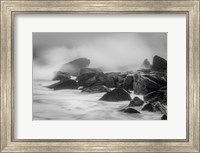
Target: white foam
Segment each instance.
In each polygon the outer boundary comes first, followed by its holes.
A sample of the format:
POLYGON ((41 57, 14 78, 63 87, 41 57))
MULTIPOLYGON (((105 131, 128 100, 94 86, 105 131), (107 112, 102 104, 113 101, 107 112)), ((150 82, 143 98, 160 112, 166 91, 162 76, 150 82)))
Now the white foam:
MULTIPOLYGON (((114 102, 98 101, 106 93, 97 93, 93 94, 83 93, 79 90, 69 90, 71 89, 63 90, 58 90, 56 91, 49 89, 43 86, 53 83, 50 81, 39 80, 41 81, 34 81, 33 100, 33 120, 146 120, 150 119, 153 120, 157 120, 161 118, 162 114, 158 112, 154 113, 143 111, 139 114, 128 114, 118 111, 127 106, 130 101, 114 102)), ((141 112, 141 107, 134 107, 141 112)), ((131 96, 132 98, 136 96, 132 92, 131 96)), ((142 99, 144 97, 138 96, 142 99)))

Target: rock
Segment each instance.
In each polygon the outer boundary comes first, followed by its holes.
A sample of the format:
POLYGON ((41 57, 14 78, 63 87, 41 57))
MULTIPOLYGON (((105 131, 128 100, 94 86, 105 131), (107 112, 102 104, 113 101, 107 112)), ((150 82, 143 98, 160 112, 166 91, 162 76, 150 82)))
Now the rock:
POLYGON ((151 103, 154 102, 158 101, 162 103, 161 104, 167 105, 167 89, 164 90, 165 86, 164 88, 162 88, 157 91, 155 91, 148 93, 147 94, 143 96, 145 102, 151 103))
POLYGON ((150 92, 159 90, 162 86, 153 80, 149 79, 151 78, 146 77, 141 74, 137 73, 139 74, 135 74, 133 77, 133 89, 135 94, 140 94, 144 95, 150 92))
POLYGON ((122 87, 123 89, 123 84, 126 77, 129 73, 128 72, 124 73, 120 72, 112 72, 108 73, 105 73, 105 75, 112 79, 114 83, 114 87, 122 87))
POLYGON ((116 81, 118 78, 119 75, 120 77, 121 73, 119 72, 108 72, 110 73, 105 73, 105 75, 112 78, 116 81))
POLYGON ((79 87, 80 86, 87 87, 91 85, 92 84, 88 81, 89 79, 94 77, 95 76, 97 75, 94 73, 84 73, 82 74, 77 77, 79 87))
POLYGON ((64 79, 66 80, 61 80, 60 82, 53 84, 49 86, 48 87, 48 88, 56 90, 67 89, 77 89, 78 87, 78 85, 76 81, 74 80, 64 79))
POLYGON ((100 100, 111 101, 120 101, 131 100, 131 98, 128 92, 122 88, 117 88, 109 92, 104 95, 102 95, 104 96, 100 98, 100 100))
POLYGON ((156 71, 166 72, 167 70, 167 61, 161 57, 159 56, 154 56, 153 60, 152 69, 156 71))
POLYGON ((116 85, 113 79, 108 77, 106 80, 106 81, 105 85, 109 87, 110 88, 115 88, 116 86, 116 85))
MULTIPOLYGON (((96 76, 96 75, 92 77, 85 81, 85 87, 95 86, 95 83, 97 86, 96 81, 97 83, 96 76)), ((99 85, 100 85, 100 84, 99 83, 99 85)))
POLYGON ((167 105, 167 90, 159 90, 158 95, 158 101, 162 104, 167 105))
POLYGON ((167 116, 167 108, 163 106, 165 105, 163 105, 159 102, 155 102, 155 105, 157 109, 161 112, 163 112, 161 113, 167 116))
POLYGON ((103 85, 99 85, 101 86, 97 86, 87 87, 82 89, 82 92, 92 93, 96 93, 109 92, 111 91, 109 88, 103 85))
POLYGON ((145 59, 143 63, 142 62, 142 67, 144 67, 146 69, 150 69, 151 67, 151 65, 149 61, 147 60, 149 59, 145 59))
POLYGON ((167 120, 167 116, 165 115, 164 114, 161 118, 161 120, 167 120))
POLYGON ((167 85, 167 81, 162 75, 156 74, 149 74, 147 75, 143 75, 143 77, 145 77, 153 81, 161 86, 166 86, 167 85))
POLYGON ((105 85, 110 88, 116 87, 115 86, 115 84, 113 79, 108 77, 104 74, 99 74, 97 75, 96 76, 96 80, 95 84, 100 85, 105 85))
POLYGON ((68 72, 70 75, 77 76, 79 73, 80 69, 88 67, 90 63, 90 60, 86 58, 80 58, 76 59, 63 65, 62 66, 60 70, 60 71, 64 72, 68 72))
POLYGON ((158 90, 163 91, 167 90, 167 86, 164 86, 162 87, 158 90))
POLYGON ((135 109, 131 107, 127 107, 127 108, 120 110, 126 113, 141 113, 135 109))
POLYGON ((66 79, 70 79, 71 77, 69 73, 65 72, 58 71, 58 73, 57 71, 53 79, 51 80, 59 80, 66 79))
POLYGON ((125 78, 121 76, 118 76, 117 82, 115 83, 116 85, 116 87, 120 87, 123 88, 123 85, 125 78))
POLYGON ((109 73, 105 73, 105 74, 108 78, 112 79, 113 83, 114 87, 113 85, 114 89, 116 86, 117 88, 118 76, 120 73, 121 72, 113 72, 109 73))
POLYGON ((104 85, 110 88, 116 87, 115 86, 115 84, 113 79, 111 78, 110 78, 103 73, 91 73, 87 72, 89 73, 81 73, 78 77, 77 79, 78 81, 79 86, 89 87, 91 86, 95 86, 104 85))
POLYGON ((144 106, 142 109, 143 111, 156 112, 157 109, 156 109, 155 105, 151 104, 153 103, 149 103, 145 105, 144 106))
POLYGON ((134 99, 130 102, 128 106, 134 106, 132 107, 137 106, 142 106, 144 103, 145 102, 138 97, 134 97, 134 99))
POLYGON ((133 75, 126 75, 128 76, 124 79, 123 84, 123 88, 126 90, 133 90, 133 75))
POLYGON ((150 103, 148 102, 153 102, 158 101, 158 92, 156 91, 152 91, 154 92, 147 93, 147 94, 143 96, 145 102, 150 103))
POLYGON ((92 73, 99 74, 104 72, 100 69, 96 68, 82 68, 82 70, 81 68, 78 76, 81 76, 83 74, 88 73, 92 73))

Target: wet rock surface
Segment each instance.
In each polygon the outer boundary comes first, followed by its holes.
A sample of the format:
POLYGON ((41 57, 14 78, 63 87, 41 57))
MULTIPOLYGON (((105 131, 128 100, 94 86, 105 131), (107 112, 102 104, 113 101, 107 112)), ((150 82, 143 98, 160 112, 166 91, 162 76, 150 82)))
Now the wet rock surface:
POLYGON ((160 89, 161 87, 166 86, 167 82, 161 77, 156 76, 156 74, 146 74, 138 73, 133 76, 133 89, 135 94, 140 94, 144 95, 153 91, 156 91, 160 89))
POLYGON ((93 86, 104 85, 110 88, 111 88, 115 87, 114 80, 111 78, 110 78, 103 73, 102 72, 100 73, 83 73, 77 77, 78 82, 79 86, 88 87, 93 86))
POLYGON ((132 75, 127 75, 125 79, 124 80, 123 84, 123 88, 127 90, 133 90, 133 75, 131 74, 132 75))
POLYGON ((133 100, 131 100, 128 106, 134 106, 132 107, 142 106, 144 103, 145 102, 138 97, 134 97, 133 100))
POLYGON ((161 57, 159 56, 154 56, 153 60, 152 69, 156 71, 160 71, 165 72, 167 71, 167 61, 161 57))
POLYGON ((56 90, 67 89, 78 89, 78 85, 76 81, 74 80, 64 79, 66 80, 62 80, 57 83, 53 84, 49 86, 48 87, 48 88, 56 90))
POLYGON ((104 95, 102 95, 104 96, 100 98, 100 100, 109 101, 114 101, 114 102, 116 101, 120 101, 131 100, 131 96, 130 95, 127 91, 122 88, 117 88, 109 92, 104 95))
POLYGON ((154 104, 150 103, 146 104, 145 104, 142 109, 143 111, 156 112, 157 110, 154 104))
POLYGON ((161 118, 161 120, 167 120, 167 116, 165 115, 164 114, 161 118))
POLYGON ((131 113, 136 113, 140 114, 141 113, 132 107, 128 107, 126 108, 125 108, 119 111, 121 111, 127 113, 133 114, 131 113))

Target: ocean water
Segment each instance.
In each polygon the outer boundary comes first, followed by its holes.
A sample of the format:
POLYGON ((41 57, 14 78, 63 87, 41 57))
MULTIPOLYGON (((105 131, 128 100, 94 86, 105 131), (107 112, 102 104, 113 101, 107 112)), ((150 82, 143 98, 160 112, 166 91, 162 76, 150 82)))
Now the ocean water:
MULTIPOLYGON (((142 113, 140 114, 129 114, 118 111, 120 110, 128 105, 129 101, 114 102, 100 101, 98 100, 106 93, 97 93, 93 94, 93 93, 87 94, 89 93, 83 93, 79 90, 68 90, 70 89, 63 90, 59 90, 55 91, 51 89, 44 87, 50 85, 58 81, 38 80, 34 80, 33 83, 33 120, 160 120, 162 114, 159 112, 153 112, 141 111, 141 107, 136 107, 134 108, 142 113)), ((142 96, 135 95, 131 93, 131 98, 137 96, 143 99, 142 96)))

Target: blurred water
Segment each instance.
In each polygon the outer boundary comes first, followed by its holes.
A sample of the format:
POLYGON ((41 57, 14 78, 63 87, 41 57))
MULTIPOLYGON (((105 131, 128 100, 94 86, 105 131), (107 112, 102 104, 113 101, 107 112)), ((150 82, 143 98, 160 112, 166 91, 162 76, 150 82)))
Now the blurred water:
MULTIPOLYGON (((51 89, 46 88, 45 86, 49 85, 57 81, 38 80, 34 80, 33 83, 33 120, 160 120, 162 114, 158 112, 154 113, 149 112, 145 111, 141 111, 141 107, 134 107, 142 114, 129 114, 118 111, 125 107, 129 104, 129 101, 115 102, 98 101, 105 93, 99 93, 91 94, 83 93, 79 90, 59 90, 55 91, 51 89)), ((131 97, 137 96, 132 93, 131 92, 131 97)), ((138 96, 141 98, 142 100, 142 96, 138 96)))

